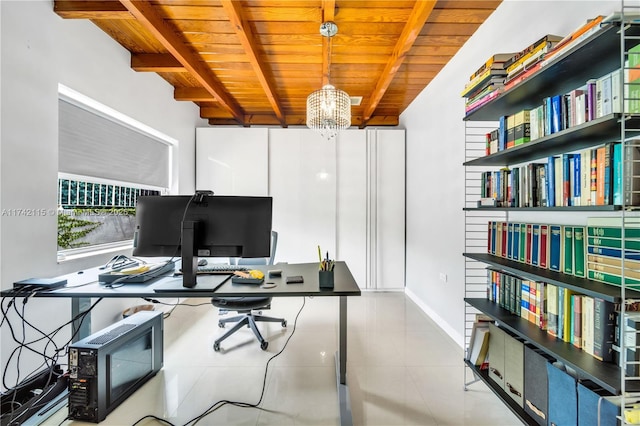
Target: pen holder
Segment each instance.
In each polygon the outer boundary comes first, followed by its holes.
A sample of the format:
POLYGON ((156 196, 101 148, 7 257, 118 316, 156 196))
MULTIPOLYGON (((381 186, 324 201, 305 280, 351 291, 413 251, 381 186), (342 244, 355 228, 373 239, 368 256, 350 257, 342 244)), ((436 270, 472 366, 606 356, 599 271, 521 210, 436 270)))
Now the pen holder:
POLYGON ((319 288, 324 289, 333 289, 334 287, 334 271, 332 270, 326 271, 320 270, 319 273, 319 288))

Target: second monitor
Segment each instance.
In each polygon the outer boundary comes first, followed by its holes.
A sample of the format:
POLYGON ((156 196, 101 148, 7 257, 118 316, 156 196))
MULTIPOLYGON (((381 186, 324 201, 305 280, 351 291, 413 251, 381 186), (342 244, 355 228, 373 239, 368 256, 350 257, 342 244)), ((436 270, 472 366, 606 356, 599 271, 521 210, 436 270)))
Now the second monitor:
POLYGON ((134 237, 133 256, 170 257, 182 256, 183 287, 195 287, 198 257, 270 257, 272 218, 272 197, 222 196, 197 194, 192 196, 143 196, 138 199, 136 209, 136 225, 134 237))

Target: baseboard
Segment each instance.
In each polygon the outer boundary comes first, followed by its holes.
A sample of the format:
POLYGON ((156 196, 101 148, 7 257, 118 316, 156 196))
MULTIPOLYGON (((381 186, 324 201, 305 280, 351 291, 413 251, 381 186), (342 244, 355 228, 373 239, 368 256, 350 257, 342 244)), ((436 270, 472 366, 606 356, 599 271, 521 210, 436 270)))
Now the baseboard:
POLYGON ((464 339, 462 335, 445 321, 434 311, 421 300, 409 289, 405 287, 405 294, 428 316, 450 337, 452 338, 454 342, 464 349, 464 339))

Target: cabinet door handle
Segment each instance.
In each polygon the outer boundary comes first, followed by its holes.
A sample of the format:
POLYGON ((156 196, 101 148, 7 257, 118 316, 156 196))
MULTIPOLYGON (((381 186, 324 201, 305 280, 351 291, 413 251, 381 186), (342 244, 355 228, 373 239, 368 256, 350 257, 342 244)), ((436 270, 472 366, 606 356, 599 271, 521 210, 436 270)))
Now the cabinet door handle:
POLYGON ((526 405, 536 414, 543 419, 546 419, 546 416, 544 412, 534 405, 531 401, 527 400, 526 401, 526 405))
POLYGON ((509 383, 506 383, 506 385, 511 393, 516 395, 516 396, 520 397, 522 396, 521 392, 520 392, 516 389, 509 383))
POLYGON ((490 370, 491 372, 502 380, 503 378, 502 374, 496 369, 492 367, 490 367, 490 370))

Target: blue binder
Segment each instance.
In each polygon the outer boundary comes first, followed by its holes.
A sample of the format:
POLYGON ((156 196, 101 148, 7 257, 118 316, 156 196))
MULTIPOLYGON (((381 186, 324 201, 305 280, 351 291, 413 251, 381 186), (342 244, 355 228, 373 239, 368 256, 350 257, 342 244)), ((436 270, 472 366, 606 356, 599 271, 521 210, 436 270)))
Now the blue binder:
POLYGON ((553 365, 549 363, 547 366, 549 407, 548 405, 548 420, 550 425, 561 426, 577 426, 578 412, 576 379, 553 365))
POLYGON ((619 407, 614 404, 610 401, 604 398, 600 400, 601 396, 609 395, 605 391, 594 384, 589 382, 583 382, 578 384, 577 392, 578 394, 578 426, 589 426, 593 425, 608 426, 614 426, 618 425, 616 416, 619 414, 619 407), (598 423, 598 404, 600 404, 600 418, 598 423))

